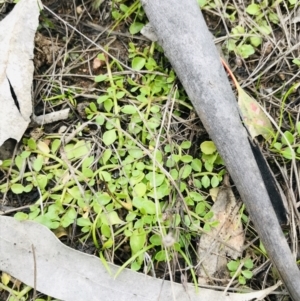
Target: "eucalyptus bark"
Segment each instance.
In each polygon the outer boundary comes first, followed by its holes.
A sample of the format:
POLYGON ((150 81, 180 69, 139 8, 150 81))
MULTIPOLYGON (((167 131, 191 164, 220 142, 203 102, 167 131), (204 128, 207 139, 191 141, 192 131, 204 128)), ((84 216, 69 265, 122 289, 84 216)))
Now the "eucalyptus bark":
POLYGON ((247 133, 241 121, 236 100, 222 65, 217 51, 196 0, 140 0, 157 36, 159 44, 163 47, 165 54, 169 59, 203 124, 211 138, 215 143, 237 188, 271 260, 277 269, 293 300, 300 301, 300 273, 277 219, 258 167, 249 144, 247 133))

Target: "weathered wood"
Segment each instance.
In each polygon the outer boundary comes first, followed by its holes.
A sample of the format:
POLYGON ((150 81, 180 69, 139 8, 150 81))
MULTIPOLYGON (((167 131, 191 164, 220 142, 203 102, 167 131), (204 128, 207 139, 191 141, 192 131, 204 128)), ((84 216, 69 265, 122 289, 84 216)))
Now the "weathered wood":
POLYGON ((220 61, 219 56, 196 0, 142 0, 142 4, 149 19, 157 35, 159 43, 163 48, 194 106, 208 133, 215 143, 238 190, 270 258, 277 269, 293 300, 300 301, 300 273, 276 217, 258 167, 250 147, 246 131, 241 122, 236 100, 220 61))

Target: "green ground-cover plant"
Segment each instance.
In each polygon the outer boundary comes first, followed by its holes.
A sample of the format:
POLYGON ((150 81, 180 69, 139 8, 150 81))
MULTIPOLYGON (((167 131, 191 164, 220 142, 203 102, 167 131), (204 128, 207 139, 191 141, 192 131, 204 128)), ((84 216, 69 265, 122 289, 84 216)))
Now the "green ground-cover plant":
MULTIPOLYGON (((21 285, 18 280, 14 279, 9 275, 8 274, 3 272, 1 276, 0 283, 0 293, 2 289, 10 293, 10 297, 6 300, 11 301, 24 301, 29 299, 29 294, 32 290, 32 288, 26 285, 21 285), (10 287, 11 282, 13 284, 13 288, 10 287)), ((35 301, 39 301, 39 299, 35 299, 35 301)))
MULTIPOLYGON (((246 13, 252 17, 252 26, 248 30, 246 24, 241 25, 241 24, 234 26, 231 30, 232 37, 228 41, 227 47, 229 52, 234 51, 238 55, 245 59, 254 54, 256 50, 262 43, 264 36, 269 36, 272 32, 272 24, 276 26, 279 22, 279 18, 276 12, 276 8, 269 5, 268 1, 263 1, 258 4, 253 2, 246 7, 246 13)), ((234 12, 227 16, 232 22, 236 21, 234 16, 236 15, 234 12)))
POLYGON ((300 132, 300 122, 297 120, 295 121, 290 114, 285 112, 288 99, 296 92, 299 87, 299 82, 291 86, 283 96, 282 99, 279 119, 278 123, 274 124, 276 128, 270 147, 270 151, 278 154, 284 158, 289 160, 294 159, 300 160, 300 138, 299 140, 300 132), (289 129, 286 124, 284 129, 283 127, 283 119, 288 120, 289 129))
MULTIPOLYGON (((28 219, 38 221, 53 230, 67 228, 75 225, 80 229, 82 242, 91 238, 101 257, 106 250, 117 252, 127 244, 131 251, 131 256, 123 266, 130 264, 132 269, 139 270, 145 265, 145 255, 151 253, 153 262, 167 262, 179 253, 185 260, 187 265, 192 267, 192 259, 187 252, 192 240, 202 227, 206 230, 215 225, 209 221, 212 216, 208 199, 208 189, 219 186, 224 172, 224 165, 212 141, 205 141, 198 146, 196 156, 189 153, 193 142, 179 138, 172 138, 174 131, 172 123, 192 109, 182 89, 174 89, 175 76, 173 71, 163 70, 153 57, 154 50, 153 45, 138 50, 132 43, 129 47, 133 69, 148 71, 134 78, 122 73, 122 67, 102 54, 97 55, 99 59, 105 61, 106 75, 97 76, 95 80, 106 92, 99 97, 96 102, 90 102, 86 109, 87 119, 98 126, 97 143, 93 143, 90 137, 84 138, 82 124, 77 124, 77 132, 69 142, 65 143, 60 135, 49 135, 37 141, 32 138, 23 138, 23 151, 12 160, 5 160, 0 168, 11 171, 8 185, 0 185, 0 191, 4 193, 7 189, 16 194, 28 193, 34 189, 38 190, 40 197, 38 201, 30 207, 30 212, 19 212, 14 216, 21 220, 28 219), (173 243, 165 242, 172 237, 173 243), (167 109, 172 105, 173 111, 167 109)), ((46 101, 56 101, 63 98, 58 96, 46 101)), ((72 97, 71 91, 68 97, 72 97)), ((147 268, 153 268, 153 264, 147 268)))
POLYGON ((240 9, 240 8, 229 2, 225 3, 221 1, 203 0, 198 0, 198 2, 203 11, 214 11, 218 14, 222 11, 223 16, 228 22, 230 24, 228 30, 228 37, 223 46, 224 52, 234 53, 244 59, 248 58, 258 50, 262 44, 264 37, 269 36, 280 21, 276 9, 277 1, 269 1, 267 0, 256 3, 252 1, 245 2, 245 12, 240 9))
MULTIPOLYGON (((92 237, 96 247, 100 250, 110 248, 116 243, 114 239, 118 237, 128 238, 133 256, 139 251, 140 255, 132 264, 132 268, 139 269, 143 262, 143 251, 158 246, 158 241, 155 237, 166 236, 170 226, 177 228, 180 224, 190 227, 190 231, 197 231, 200 223, 210 219, 209 206, 202 193, 188 189, 185 180, 191 179, 191 175, 195 172, 194 179, 201 178, 201 173, 203 161, 185 154, 181 151, 190 146, 190 141, 183 142, 176 148, 178 153, 174 162, 166 160, 166 168, 170 168, 170 174, 175 181, 181 180, 180 190, 185 196, 184 200, 188 206, 196 206, 197 215, 193 214, 192 222, 185 213, 183 221, 178 213, 168 213, 176 202, 175 192, 162 170, 157 169, 153 171, 151 162, 145 156, 141 150, 125 139, 123 150, 114 152, 111 148, 107 148, 97 162, 94 156, 90 156, 91 145, 82 140, 75 143, 71 142, 64 147, 66 160, 58 159, 60 143, 59 139, 53 138, 48 145, 42 141, 36 142, 32 139, 27 140, 26 150, 16 157, 11 173, 9 188, 13 193, 18 194, 29 192, 35 187, 40 191, 40 198, 37 203, 31 206, 29 213, 20 212, 16 214, 16 219, 31 219, 42 223, 51 229, 66 228, 75 223, 80 227, 82 232, 87 234, 83 238, 92 237), (29 171, 24 171, 22 180, 18 173, 26 166, 27 160, 32 162, 29 171), (102 185, 102 190, 95 191, 95 184, 102 185), (98 230, 101 237, 96 236, 98 230), (172 204, 168 203, 170 196, 172 204), (158 221, 163 227, 158 227, 158 221), (118 161, 123 158, 122 162, 118 161)), ((166 259, 164 252, 158 251, 155 259, 159 261, 166 259)), ((7 169, 12 166, 11 160, 3 161, 2 168, 7 169)), ((163 156, 162 152, 157 152, 156 159, 159 163, 163 163, 163 156)), ((7 185, 0 185, 1 192, 6 192, 7 185)), ((212 176, 221 180, 221 173, 212 176)), ((207 177, 206 173, 213 173, 205 171, 202 178, 207 177)), ((114 245, 116 251, 119 246, 114 245)), ((182 242, 181 247, 186 247, 182 242)), ((175 157, 175 149, 172 156, 175 157)))
MULTIPOLYGON (((151 273, 162 263, 176 262, 180 257, 196 282, 193 266, 196 260, 195 238, 216 225, 210 221, 212 214, 208 190, 219 186, 225 170, 223 162, 217 152, 214 144, 206 137, 200 141, 184 134, 185 126, 193 109, 181 87, 177 88, 176 75, 162 54, 161 48, 154 43, 148 45, 130 42, 128 46, 128 64, 136 72, 127 72, 116 59, 112 59, 100 52, 97 57, 102 63, 101 71, 95 77, 95 83, 103 93, 95 100, 85 99, 90 103, 85 107, 86 120, 76 121, 65 134, 45 135, 37 140, 30 138, 23 138, 21 150, 14 159, 2 161, 0 168, 7 176, 7 183, 0 183, 0 192, 21 195, 38 190, 39 199, 26 210, 17 213, 15 217, 21 220, 35 220, 45 225, 57 233, 69 234, 71 227, 81 242, 92 241, 101 260, 115 260, 115 255, 127 250, 120 273, 125 266, 151 273), (90 125, 96 126, 96 131, 91 130, 90 125), (73 138, 68 140, 68 134, 73 138)), ((261 49, 262 41, 270 36, 273 29, 279 25, 274 1, 250 2, 245 3, 245 19, 234 3, 208 0, 198 0, 204 13, 217 14, 221 11, 228 27, 228 33, 224 43, 232 56, 236 55, 246 59, 261 49)), ((294 153, 298 160, 300 127, 298 122, 290 117, 290 129, 283 128, 281 122, 285 116, 282 106, 281 119, 270 143, 270 150, 290 161, 294 153)), ((132 35, 138 33, 147 20, 139 1, 116 0, 111 2, 113 28, 127 24, 132 35)), ((60 85, 53 82, 45 103, 57 106, 67 102, 76 110, 78 99, 74 96, 81 93, 81 88, 67 87, 63 92, 60 85)), ((240 284, 244 285, 252 276, 253 261, 249 259, 239 259, 228 264, 232 277, 237 277, 240 284)), ((98 9, 102 1, 94 1, 94 9, 98 9)), ((241 217, 245 223, 250 223, 244 212, 241 217)), ((284 103, 289 95, 289 91, 284 97, 284 103)), ((293 63, 297 65, 298 61, 294 58, 293 63)), ((291 7, 296 3, 288 2, 291 7)))
POLYGON ((230 276, 233 277, 238 278, 239 283, 243 285, 245 285, 247 280, 251 279, 253 276, 252 270, 254 266, 253 261, 249 258, 242 260, 233 260, 228 263, 227 266, 230 272, 230 276))
POLYGON ((288 159, 295 159, 300 160, 300 139, 299 141, 300 135, 300 122, 296 122, 296 124, 292 126, 290 130, 287 130, 283 132, 283 133, 277 141, 273 144, 273 148, 269 149, 272 151, 281 155, 283 158, 288 159))

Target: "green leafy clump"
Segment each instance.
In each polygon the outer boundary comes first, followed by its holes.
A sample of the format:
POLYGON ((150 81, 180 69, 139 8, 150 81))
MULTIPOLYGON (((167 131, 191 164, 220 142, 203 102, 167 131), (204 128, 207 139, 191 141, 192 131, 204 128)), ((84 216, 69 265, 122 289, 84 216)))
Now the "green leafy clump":
POLYGON ((278 123, 276 126, 277 131, 273 135, 273 140, 270 146, 270 151, 278 154, 284 158, 289 160, 293 159, 300 160, 300 122, 298 121, 294 122, 289 114, 288 117, 289 123, 289 127, 286 127, 285 130, 282 130, 282 126, 283 122, 285 106, 287 100, 292 94, 296 92, 299 86, 299 83, 295 83, 297 84, 292 85, 288 90, 283 96, 281 103, 281 110, 278 123))
POLYGON ((265 38, 271 35, 274 29, 273 27, 277 27, 280 21, 275 5, 270 5, 268 1, 261 1, 258 3, 251 2, 247 7, 244 14, 234 3, 228 2, 205 0, 198 0, 198 3, 201 9, 210 13, 216 13, 217 16, 221 10, 222 14, 227 21, 230 32, 229 37, 223 44, 223 48, 226 52, 233 53, 242 58, 245 59, 249 58, 259 50, 265 38))
POLYGON ((229 7, 231 8, 227 10, 231 12, 225 16, 234 24, 231 30, 231 35, 230 39, 226 43, 226 47, 229 52, 234 52, 242 58, 246 59, 253 55, 258 47, 262 44, 264 36, 269 36, 272 32, 272 24, 277 25, 279 22, 279 18, 274 7, 268 5, 266 0, 258 4, 254 3, 249 4, 246 8, 246 12, 249 16, 251 20, 250 24, 255 24, 255 26, 247 27, 243 24, 235 25, 236 17, 238 13, 234 7, 229 7))
POLYGON ((300 123, 298 122, 297 122, 294 128, 294 132, 292 131, 287 131, 283 132, 283 135, 277 141, 272 144, 273 148, 269 149, 272 151, 278 153, 284 158, 289 160, 294 158, 298 160, 300 160, 300 123))
MULTIPOLYGON (((106 252, 120 252, 124 249, 130 250, 131 256, 124 264, 122 268, 128 265, 135 270, 145 269, 150 271, 154 266, 145 267, 145 258, 149 253, 153 254, 153 262, 166 262, 180 254, 188 266, 192 266, 190 256, 186 253, 188 249, 193 250, 192 241, 202 227, 208 229, 215 225, 210 223, 213 214, 210 210, 208 189, 219 186, 224 173, 224 164, 212 141, 205 141, 196 147, 189 139, 178 134, 181 130, 186 131, 185 124, 177 121, 189 116, 192 108, 184 91, 175 86, 176 77, 174 71, 164 68, 166 61, 158 61, 157 54, 162 50, 154 44, 142 48, 130 42, 128 50, 131 68, 143 73, 134 76, 125 72, 119 62, 100 53, 96 56, 102 63, 103 72, 95 77, 95 83, 104 91, 97 99, 89 102, 84 109, 85 117, 89 122, 78 122, 71 133, 66 133, 64 137, 72 137, 68 141, 59 134, 44 136, 39 140, 24 138, 21 153, 12 160, 3 161, 1 168, 5 171, 11 170, 7 184, 0 184, 0 192, 6 192, 7 188, 13 193, 19 195, 38 190, 39 198, 27 211, 18 213, 14 216, 20 220, 34 220, 55 231, 61 230, 66 233, 69 227, 77 229, 81 241, 92 240, 101 257, 106 252), (93 124, 97 129, 95 134, 88 125, 93 124)), ((73 95, 78 92, 70 90, 62 95, 46 100, 57 103, 66 96, 73 106, 78 106, 73 95)), ((132 13, 132 7, 126 7, 116 0, 114 9, 132 13)), ((118 21, 118 16, 116 12, 113 17, 118 21)), ((134 12, 139 13, 139 4, 134 12)))
MULTIPOLYGON (((176 251, 183 250, 192 238, 191 232, 197 233, 200 224, 208 222, 212 216, 205 195, 200 189, 205 188, 216 187, 222 179, 223 169, 216 173, 212 170, 223 164, 212 141, 203 142, 200 148, 202 156, 195 158, 187 153, 193 144, 189 141, 167 143, 161 151, 153 148, 148 154, 132 139, 122 136, 122 148, 109 148, 116 143, 117 129, 109 129, 102 135, 104 150, 98 158, 91 154, 92 143, 76 139, 63 146, 58 138, 47 138, 36 142, 31 138, 24 141, 25 150, 12 161, 8 160, 4 161, 1 167, 6 169, 13 165, 9 187, 14 194, 21 194, 37 188, 40 193, 40 199, 31 206, 29 213, 19 212, 14 216, 20 220, 30 219, 41 223, 52 229, 65 229, 75 224, 80 228, 84 238, 92 237, 95 245, 100 251, 116 247, 114 237, 119 236, 128 241, 132 254, 130 265, 134 269, 139 270, 143 264, 145 253, 150 249, 156 250, 155 261, 167 261, 173 256, 171 250, 166 251, 162 237, 167 236, 169 227, 188 227, 190 233, 180 234, 172 246, 176 251), (182 195, 185 209, 182 216, 171 209, 178 205, 178 190, 182 195), (28 158, 32 163, 32 168, 23 174, 22 180, 18 172, 25 169, 28 158), (179 188, 173 185, 180 182, 179 188), (59 158, 65 155, 65 161, 59 158), (116 131, 110 136, 111 131, 116 131), (194 187, 188 183, 194 183, 194 187)), ((146 142, 150 143, 154 137, 147 132, 146 142)), ((129 109, 128 128, 134 114, 129 109)), ((1 192, 6 191, 6 185, 0 185, 1 192)), ((103 125, 112 123, 108 119, 103 125)), ((138 130, 134 137, 141 135, 138 130)))
POLYGON ((249 257, 248 259, 242 260, 234 260, 230 261, 227 265, 227 267, 230 272, 230 276, 233 277, 238 278, 239 283, 243 285, 245 285, 248 279, 249 281, 253 276, 252 270, 254 265, 252 260, 249 257))
POLYGON ((220 183, 225 172, 225 171, 222 167, 218 172, 214 172, 214 170, 218 170, 219 168, 224 166, 224 162, 218 153, 216 147, 212 141, 205 141, 200 145, 200 149, 202 154, 201 157, 202 161, 195 160, 193 166, 197 172, 194 177, 200 176, 200 179, 195 181, 196 187, 201 188, 207 188, 211 187, 213 188, 218 187, 220 183), (202 164, 203 162, 204 171, 202 171, 202 164))
POLYGON ((114 1, 114 4, 112 8, 112 13, 111 11, 112 16, 115 21, 115 23, 114 27, 116 27, 123 21, 129 19, 129 18, 133 20, 129 28, 129 32, 133 35, 137 33, 141 30, 144 25, 145 18, 145 14, 141 4, 140 1, 135 1, 129 6, 125 4, 122 0, 117 0, 119 1, 114 1))

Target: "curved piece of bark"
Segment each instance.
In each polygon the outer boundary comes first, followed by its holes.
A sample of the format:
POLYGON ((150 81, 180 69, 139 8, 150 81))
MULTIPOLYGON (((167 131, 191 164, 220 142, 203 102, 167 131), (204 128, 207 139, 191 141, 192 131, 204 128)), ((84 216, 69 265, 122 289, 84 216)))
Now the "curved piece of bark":
POLYGON ((235 97, 232 91, 218 54, 201 12, 195 0, 180 1, 176 0, 142 0, 142 4, 158 38, 158 42, 163 48, 194 106, 208 133, 215 143, 238 190, 270 258, 277 269, 293 300, 296 301, 300 300, 300 273, 278 222, 260 173, 249 144, 247 133, 241 122, 235 97))

